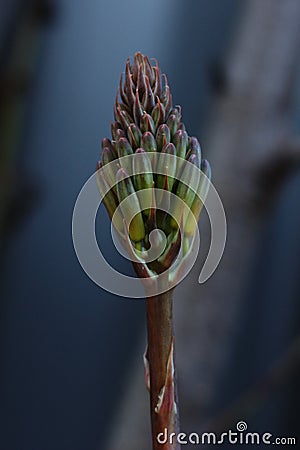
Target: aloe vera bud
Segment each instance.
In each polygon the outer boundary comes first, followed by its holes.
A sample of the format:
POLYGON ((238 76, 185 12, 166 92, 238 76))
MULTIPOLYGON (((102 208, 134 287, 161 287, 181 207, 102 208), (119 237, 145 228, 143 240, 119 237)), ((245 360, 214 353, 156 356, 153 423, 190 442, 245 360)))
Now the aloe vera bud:
POLYGON ((191 211, 189 213, 184 229, 184 234, 189 237, 191 237, 194 235, 198 220, 203 206, 203 202, 204 202, 207 196, 210 184, 211 174, 211 169, 209 164, 207 160, 202 160, 201 170, 206 176, 201 175, 197 193, 191 207, 191 211))
POLYGON ((168 143, 163 149, 159 156, 157 163, 157 170, 156 168, 157 176, 157 187, 161 189, 166 189, 171 192, 174 183, 174 179, 176 172, 176 150, 174 144, 168 143))
POLYGON ((135 153, 136 157, 133 162, 134 184, 136 190, 142 190, 147 189, 139 198, 141 208, 146 216, 149 216, 150 212, 149 204, 151 206, 152 195, 153 179, 152 166, 149 158, 147 154, 144 149, 138 148, 135 153))
POLYGON ((156 135, 156 139, 158 151, 162 151, 162 150, 170 141, 170 131, 167 125, 165 124, 163 124, 158 127, 156 135))
POLYGON ((141 118, 140 123, 140 129, 142 133, 149 132, 151 132, 153 135, 155 132, 155 125, 152 117, 148 114, 144 114, 141 118))
POLYGON ((99 171, 103 166, 101 162, 99 161, 96 168, 97 170, 97 174, 96 178, 99 191, 101 194, 104 205, 111 220, 113 219, 113 224, 116 229, 119 233, 123 233, 123 219, 120 213, 117 209, 118 203, 117 198, 113 191, 110 187, 104 176, 100 176, 99 171))
POLYGON ((120 203, 128 197, 131 196, 129 200, 125 204, 121 204, 121 208, 124 219, 127 226, 130 238, 134 241, 138 242, 144 239, 145 235, 145 230, 144 223, 139 202, 137 195, 132 182, 125 169, 122 168, 117 171, 117 194, 119 202, 120 203))
POLYGON ((127 130, 127 136, 132 149, 136 149, 140 146, 140 142, 142 137, 142 134, 138 126, 134 123, 130 125, 127 130))
POLYGON ((185 223, 189 210, 192 204, 196 194, 199 185, 200 177, 200 168, 200 164, 197 155, 192 154, 186 162, 193 164, 194 167, 191 167, 190 164, 184 164, 182 172, 182 179, 186 182, 179 181, 176 191, 176 196, 185 202, 185 206, 182 205, 182 202, 178 201, 176 197, 172 199, 171 208, 171 225, 173 228, 177 228, 182 216, 183 216, 183 223, 185 223))

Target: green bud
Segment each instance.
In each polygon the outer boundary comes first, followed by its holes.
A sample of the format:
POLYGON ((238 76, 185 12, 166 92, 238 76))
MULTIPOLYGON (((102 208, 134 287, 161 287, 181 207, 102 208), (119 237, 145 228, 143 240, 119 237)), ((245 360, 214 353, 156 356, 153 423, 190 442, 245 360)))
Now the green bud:
POLYGON ((131 122, 132 124, 132 119, 130 115, 124 110, 121 109, 120 105, 117 105, 115 109, 115 120, 119 122, 122 126, 123 129, 127 129, 131 122))
POLYGON ((149 158, 147 154, 144 149, 140 148, 135 151, 135 157, 133 161, 134 185, 136 190, 150 189, 143 193, 144 204, 141 199, 140 202, 141 208, 145 215, 149 216, 150 212, 149 206, 146 205, 151 205, 152 201, 152 191, 150 190, 153 186, 153 179, 152 166, 149 158))
POLYGON ((169 115, 175 115, 178 121, 178 125, 180 123, 181 117, 181 107, 180 105, 176 105, 170 112, 169 115))
POLYGON ((125 138, 126 140, 126 135, 124 131, 120 129, 119 128, 116 132, 116 137, 115 141, 118 142, 121 138, 125 138))
POLYGON ((126 94, 125 91, 123 83, 123 74, 121 74, 120 79, 119 86, 119 90, 120 96, 123 102, 123 104, 128 104, 128 99, 126 94))
POLYGON ((150 132, 147 132, 143 134, 141 142, 141 147, 147 152, 153 152, 157 151, 157 145, 156 141, 154 137, 150 132))
POLYGON ((156 60, 156 67, 153 67, 153 68, 155 75, 154 95, 155 99, 156 97, 159 99, 162 93, 162 85, 161 72, 157 62, 156 60))
POLYGON ((142 133, 148 132, 148 131, 152 133, 153 135, 155 132, 155 125, 152 117, 148 114, 144 114, 141 118, 140 123, 140 129, 142 133))
POLYGON ((139 63, 138 72, 137 82, 136 84, 138 93, 140 98, 143 98, 144 94, 145 94, 147 89, 146 82, 145 74, 143 64, 142 62, 140 65, 139 63))
POLYGON ((157 187, 161 189, 165 189, 171 191, 174 183, 174 179, 176 172, 176 159, 174 158, 176 155, 176 150, 174 144, 168 143, 163 149, 159 156, 157 164, 157 187), (162 176, 161 172, 164 174, 162 176))
POLYGON ((104 138, 102 141, 102 149, 106 148, 105 147, 109 148, 112 153, 113 153, 115 159, 116 158, 118 157, 117 152, 115 147, 113 143, 108 138, 104 138))
MULTIPOLYGON (((150 132, 146 132, 142 137, 141 143, 141 147, 147 152, 156 152, 157 150, 157 145, 156 141, 154 137, 150 132)), ((152 169, 153 168, 154 170, 155 160, 155 155, 153 154, 151 158, 152 169)))
POLYGON ((146 90, 145 94, 143 98, 143 103, 145 107, 145 110, 151 112, 153 109, 155 105, 155 100, 153 92, 151 86, 151 84, 148 77, 146 75, 146 90))
POLYGON ((191 154, 195 154, 198 158, 200 162, 201 160, 201 148, 197 138, 193 137, 189 138, 187 154, 187 159, 191 154))
POLYGON ((136 89, 135 100, 134 99, 133 110, 133 114, 135 123, 138 124, 140 123, 140 120, 144 113, 144 111, 139 98, 139 94, 138 89, 136 89))
POLYGON ((126 224, 129 229, 129 236, 133 241, 138 242, 144 239, 145 235, 145 229, 139 201, 137 196, 132 182, 125 169, 122 168, 117 171, 117 195, 120 204, 124 200, 131 194, 130 201, 127 201, 125 205, 121 205, 122 213, 126 224), (131 217, 133 219, 130 221, 131 217))
MULTIPOLYGON (((179 181, 176 191, 176 196, 185 202, 186 207, 182 208, 182 203, 173 198, 171 204, 171 225, 173 228, 177 228, 177 222, 181 222, 180 221, 183 214, 183 223, 185 224, 189 211, 195 197, 199 184, 200 176, 200 172, 197 170, 191 170, 190 164, 185 164, 182 173, 182 178, 189 184, 179 181)), ((199 168, 200 164, 197 155, 193 154, 189 156, 188 162, 199 168)))
POLYGON ((103 172, 110 187, 114 188, 116 177, 116 172, 114 172, 112 165, 109 165, 109 163, 115 160, 113 152, 107 147, 105 147, 102 152, 102 156, 101 160, 103 169, 103 172))
MULTIPOLYGON (((117 130, 122 128, 122 125, 118 122, 111 122, 111 132, 113 140, 116 140, 116 134, 117 130)), ((103 146, 107 146, 109 145, 105 145, 103 146)))
POLYGON ((140 142, 142 137, 142 134, 139 128, 136 124, 133 123, 128 127, 127 132, 128 139, 132 148, 135 149, 136 149, 140 146, 140 142))
POLYGON ((113 224, 119 233, 123 233, 123 220, 118 210, 116 211, 118 205, 117 198, 107 182, 103 174, 103 170, 100 176, 100 170, 102 166, 102 162, 98 162, 97 167, 97 174, 96 178, 99 191, 101 194, 104 205, 106 209, 111 220, 113 219, 113 224))
POLYGON ((174 144, 176 149, 176 155, 181 158, 182 158, 182 161, 178 161, 177 164, 177 178, 180 179, 182 167, 183 167, 184 160, 186 156, 186 152, 188 141, 188 136, 186 132, 181 130, 178 130, 175 135, 173 139, 174 144))
POLYGON ((104 147, 102 151, 102 157, 101 161, 103 166, 107 164, 115 159, 113 151, 109 148, 108 147, 104 147))
MULTIPOLYGON (((126 138, 121 138, 116 142, 116 146, 119 158, 121 158, 125 156, 133 154, 133 150, 128 141, 126 138)), ((131 173, 131 161, 125 161, 121 162, 122 167, 125 168, 127 172, 131 173)))
POLYGON ((133 150, 128 141, 126 138, 121 137, 117 142, 116 144, 118 155, 119 159, 120 158, 127 155, 133 154, 133 150))
POLYGON ((168 116, 167 124, 170 130, 171 135, 172 139, 177 130, 178 122, 178 113, 176 118, 176 114, 170 114, 169 118, 168 116))
POLYGON ((159 128, 157 127, 164 122, 165 118, 165 109, 159 98, 157 99, 157 103, 153 109, 151 114, 155 125, 155 128, 159 128))
POLYGON ((163 124, 158 127, 156 135, 156 139, 158 151, 162 151, 162 150, 170 141, 170 131, 167 125, 165 124, 163 124))
POLYGON ((167 117, 169 114, 172 107, 172 97, 168 83, 166 75, 164 75, 165 83, 164 89, 162 93, 162 101, 164 105, 165 111, 165 116, 167 117))
POLYGON ((126 63, 125 76, 124 87, 124 91, 128 100, 128 106, 130 106, 132 108, 134 101, 134 85, 130 71, 130 60, 128 59, 126 63))
POLYGON ((184 234, 189 237, 193 237, 201 211, 203 206, 203 202, 207 196, 210 184, 211 174, 211 169, 209 164, 207 160, 202 160, 201 171, 205 174, 207 178, 201 175, 197 193, 192 204, 190 213, 189 213, 184 229, 184 234), (195 220, 191 217, 194 216, 195 220), (202 202, 201 197, 203 200, 202 202))
POLYGON ((143 56, 143 62, 146 75, 149 81, 150 86, 152 87, 155 81, 155 77, 152 65, 148 57, 147 56, 143 56))
POLYGON ((178 130, 175 135, 173 139, 174 144, 176 149, 176 155, 181 158, 185 159, 186 155, 186 151, 188 142, 188 136, 186 132, 181 130, 178 130))
POLYGON ((139 67, 142 63, 143 65, 143 55, 140 53, 142 52, 136 52, 134 55, 134 60, 133 64, 131 68, 132 78, 134 83, 137 84, 138 74, 139 67))
MULTIPOLYGON (((182 178, 188 181, 188 185, 180 181, 177 188, 176 193, 177 196, 184 200, 187 205, 191 206, 198 188, 200 179, 200 172, 197 170, 190 170, 190 165, 186 164, 183 169, 182 178)), ((198 159, 196 155, 192 154, 187 161, 200 169, 200 164, 198 159)))

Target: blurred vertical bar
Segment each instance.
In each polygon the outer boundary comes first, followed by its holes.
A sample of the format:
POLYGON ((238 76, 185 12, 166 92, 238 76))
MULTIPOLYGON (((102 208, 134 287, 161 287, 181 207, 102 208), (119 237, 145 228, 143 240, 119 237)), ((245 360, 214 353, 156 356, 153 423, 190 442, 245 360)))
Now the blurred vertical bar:
POLYGON ((18 166, 20 155, 20 143, 25 123, 25 113, 29 95, 31 82, 37 66, 39 52, 42 35, 42 26, 51 14, 53 4, 47 0, 29 1, 14 0, 10 2, 2 2, 1 8, 0 35, 0 154, 0 249, 3 244, 3 234, 5 230, 10 207, 19 186, 19 178, 22 172, 18 166))

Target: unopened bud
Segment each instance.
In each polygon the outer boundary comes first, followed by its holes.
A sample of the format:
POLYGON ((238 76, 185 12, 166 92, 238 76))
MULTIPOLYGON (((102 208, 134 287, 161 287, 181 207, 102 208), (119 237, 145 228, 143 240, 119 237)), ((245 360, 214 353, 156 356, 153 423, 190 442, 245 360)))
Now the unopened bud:
POLYGON ((142 134, 139 128, 136 124, 133 123, 128 127, 127 132, 128 139, 132 148, 135 150, 136 149, 140 146, 140 142, 141 140, 142 134))
POLYGON ((156 139, 158 150, 158 151, 162 151, 162 150, 170 141, 170 131, 167 125, 165 124, 163 124, 158 127, 156 135, 156 139))
POLYGON ((140 205, 145 215, 149 216, 150 212, 149 205, 151 205, 152 195, 153 180, 152 167, 150 160, 147 154, 144 149, 141 148, 136 150, 135 154, 135 158, 133 162, 134 185, 137 191, 147 189, 140 197, 140 205))
POLYGON ((207 196, 210 185, 211 173, 211 169, 209 164, 207 160, 202 160, 201 170, 206 177, 201 174, 200 180, 198 188, 197 193, 192 204, 190 213, 189 213, 184 229, 184 234, 189 237, 192 237, 194 234, 204 202, 207 196))
POLYGON ((141 118, 140 123, 140 128, 142 133, 149 132, 151 132, 153 135, 155 131, 155 125, 152 117, 148 114, 144 114, 141 118))
MULTIPOLYGON (((133 154, 133 151, 127 139, 123 138, 121 138, 117 141, 116 145, 119 158, 121 158, 125 156, 133 154)), ((127 172, 131 173, 131 161, 127 159, 122 161, 121 162, 122 167, 126 169, 127 172)))
POLYGON ((130 196, 130 199, 120 205, 124 219, 128 229, 129 235, 132 240, 136 242, 142 241, 145 236, 145 229, 139 201, 137 196, 132 182, 125 169, 122 168, 117 171, 117 192, 119 203, 126 199, 130 196))
POLYGON ((172 199, 171 208, 172 214, 171 225, 176 229, 180 220, 183 214, 183 223, 185 224, 186 219, 190 208, 192 204, 196 194, 199 185, 200 177, 200 170, 199 163, 198 159, 196 155, 192 154, 189 158, 187 163, 184 165, 182 173, 182 179, 186 182, 179 181, 176 191, 176 196, 182 200, 183 200, 186 206, 182 207, 182 202, 178 201, 176 197, 172 199), (193 163, 193 166, 189 165, 193 163))
POLYGON ((157 103, 153 109, 152 114, 151 114, 156 128, 161 124, 164 122, 165 116, 165 110, 164 106, 160 101, 158 97, 157 102, 157 103))

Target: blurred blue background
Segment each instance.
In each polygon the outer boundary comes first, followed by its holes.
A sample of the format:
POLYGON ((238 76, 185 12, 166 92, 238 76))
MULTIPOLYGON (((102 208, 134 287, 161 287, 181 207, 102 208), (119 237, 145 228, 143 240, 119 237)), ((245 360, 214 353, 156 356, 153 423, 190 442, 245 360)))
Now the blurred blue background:
MULTIPOLYGON (((4 450, 76 450, 105 448, 106 432, 128 381, 130 364, 137 348, 138 339, 145 326, 144 301, 120 299, 101 290, 89 280, 79 265, 72 246, 71 229, 72 208, 82 185, 93 172, 99 156, 101 139, 109 135, 116 89, 127 58, 139 50, 159 61, 163 71, 167 73, 175 104, 182 103, 184 120, 190 134, 197 134, 205 148, 209 107, 216 95, 220 95, 226 84, 222 70, 225 55, 240 14, 241 2, 235 0, 182 2, 173 0, 142 2, 131 0, 125 2, 92 0, 28 1, 1 2, 0 28, 1 96, 1 203, 0 368, 0 447, 4 450)), ((285 206, 298 213, 300 181, 295 175, 286 194, 292 204, 285 206)), ((277 218, 270 226, 273 231, 289 213, 278 207, 277 218)), ((290 296, 299 300, 298 272, 293 275, 295 286, 290 296)), ((115 263, 121 270, 132 270, 121 257, 115 256, 115 263)), ((104 234, 110 225, 106 215, 102 210, 100 226, 104 234)), ((268 247, 259 258, 264 269, 264 258, 275 249, 268 247)), ((103 244, 107 253, 112 252, 112 243, 105 239, 103 244)), ((256 280, 249 289, 249 296, 255 297, 254 287, 259 275, 253 275, 256 280)), ((287 250, 289 254, 299 248, 299 240, 287 250)), ((225 389, 229 397, 236 394, 228 389, 230 379, 225 389)), ((220 404, 229 400, 221 396, 220 404)), ((297 237, 298 228, 291 231, 297 237)), ((299 269, 299 258, 294 265, 299 269)))

